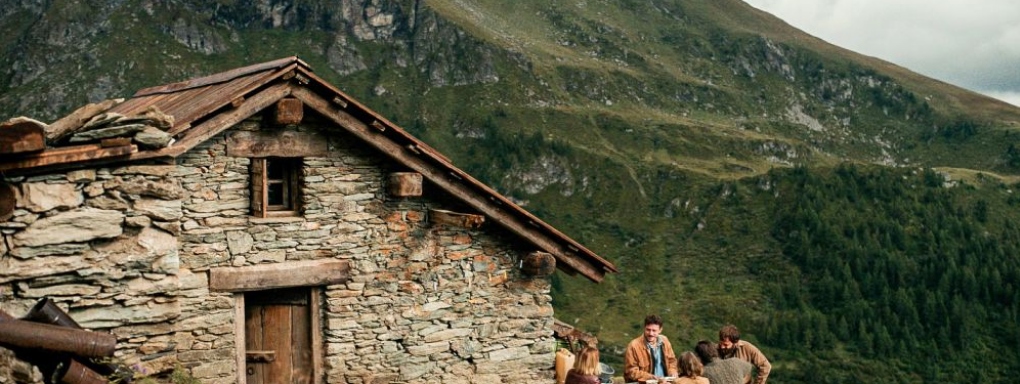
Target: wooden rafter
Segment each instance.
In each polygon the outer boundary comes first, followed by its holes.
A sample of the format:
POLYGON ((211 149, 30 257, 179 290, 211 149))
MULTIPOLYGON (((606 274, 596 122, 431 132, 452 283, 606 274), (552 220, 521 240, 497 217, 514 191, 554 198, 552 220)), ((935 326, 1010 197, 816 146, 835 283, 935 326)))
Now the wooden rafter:
POLYGON ((457 178, 452 177, 448 168, 438 166, 405 150, 402 145, 382 136, 382 132, 342 110, 337 110, 330 98, 324 98, 305 87, 295 87, 290 94, 302 101, 308 107, 313 109, 338 124, 377 149, 419 173, 426 179, 458 197, 471 207, 489 217, 512 232, 526 239, 540 248, 552 254, 563 264, 599 283, 604 277, 605 271, 581 259, 568 248, 541 232, 537 231, 526 222, 489 202, 486 196, 460 182, 457 178))

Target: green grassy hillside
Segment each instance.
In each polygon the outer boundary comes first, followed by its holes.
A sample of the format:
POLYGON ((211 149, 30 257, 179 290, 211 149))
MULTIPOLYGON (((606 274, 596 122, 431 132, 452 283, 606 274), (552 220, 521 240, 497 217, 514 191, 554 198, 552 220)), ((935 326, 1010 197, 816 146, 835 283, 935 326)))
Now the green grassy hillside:
POLYGON ((775 361, 772 382, 856 382, 879 375, 883 382, 960 381, 1005 382, 1018 370, 1015 284, 1020 237, 1015 227, 1020 150, 1016 149, 1020 109, 823 42, 737 0, 638 0, 534 1, 460 0, 332 2, 309 0, 273 6, 241 0, 155 2, 131 0, 98 4, 56 0, 18 4, 0 11, 0 112, 50 120, 88 101, 129 95, 138 89, 295 54, 311 64, 321 76, 440 150, 463 168, 619 266, 621 271, 597 286, 581 278, 559 274, 554 277, 556 317, 599 335, 606 360, 618 365, 623 344, 640 333, 640 320, 650 312, 667 318, 666 332, 682 350, 713 334, 723 323, 735 323, 775 361))

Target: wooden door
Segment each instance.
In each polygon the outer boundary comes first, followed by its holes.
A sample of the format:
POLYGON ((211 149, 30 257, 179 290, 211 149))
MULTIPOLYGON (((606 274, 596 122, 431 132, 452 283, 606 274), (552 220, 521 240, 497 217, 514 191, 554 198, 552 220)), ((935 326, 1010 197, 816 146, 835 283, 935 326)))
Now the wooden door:
POLYGON ((311 384, 313 380, 313 361, 311 309, 310 301, 311 293, 308 288, 293 288, 245 293, 246 384, 311 384))

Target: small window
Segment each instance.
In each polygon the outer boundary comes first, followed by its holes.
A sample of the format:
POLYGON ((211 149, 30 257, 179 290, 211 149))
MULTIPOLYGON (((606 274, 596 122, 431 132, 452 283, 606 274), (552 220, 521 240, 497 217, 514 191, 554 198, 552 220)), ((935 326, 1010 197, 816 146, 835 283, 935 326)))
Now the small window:
POLYGON ((299 175, 301 167, 301 159, 287 158, 252 158, 252 215, 259 217, 290 216, 296 215, 299 208, 299 175))

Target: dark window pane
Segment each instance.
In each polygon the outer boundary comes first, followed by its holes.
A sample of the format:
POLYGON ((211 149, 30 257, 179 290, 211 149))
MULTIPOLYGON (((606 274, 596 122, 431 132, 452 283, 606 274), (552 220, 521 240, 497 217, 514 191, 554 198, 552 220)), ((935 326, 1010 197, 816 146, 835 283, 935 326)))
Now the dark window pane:
POLYGON ((283 183, 272 183, 272 182, 268 185, 267 192, 267 201, 270 206, 277 206, 286 205, 285 192, 284 190, 285 186, 283 183))
POLYGON ((275 180, 283 179, 285 174, 285 168, 287 164, 285 161, 278 159, 271 159, 267 159, 267 175, 269 179, 277 179, 275 180))

